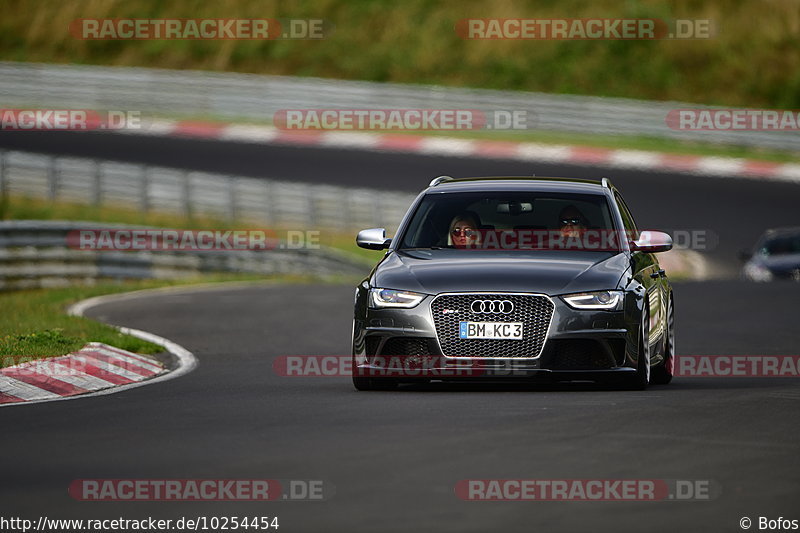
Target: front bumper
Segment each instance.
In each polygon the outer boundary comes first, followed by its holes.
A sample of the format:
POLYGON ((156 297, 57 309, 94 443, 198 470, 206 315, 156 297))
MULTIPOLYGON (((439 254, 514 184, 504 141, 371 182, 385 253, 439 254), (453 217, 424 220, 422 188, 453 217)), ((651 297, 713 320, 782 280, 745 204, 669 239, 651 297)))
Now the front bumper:
MULTIPOLYGON (((528 379, 537 377, 550 378, 562 376, 571 380, 594 379, 601 375, 634 372, 638 342, 638 320, 635 305, 626 304, 621 311, 574 310, 558 297, 551 297, 554 309, 541 353, 522 358, 512 357, 451 357, 443 354, 432 315, 431 303, 434 297, 428 297, 413 309, 370 309, 362 306, 362 313, 356 315, 353 343, 354 371, 365 376, 419 379, 528 379)), ((469 352, 469 340, 465 340, 465 353, 469 352)))

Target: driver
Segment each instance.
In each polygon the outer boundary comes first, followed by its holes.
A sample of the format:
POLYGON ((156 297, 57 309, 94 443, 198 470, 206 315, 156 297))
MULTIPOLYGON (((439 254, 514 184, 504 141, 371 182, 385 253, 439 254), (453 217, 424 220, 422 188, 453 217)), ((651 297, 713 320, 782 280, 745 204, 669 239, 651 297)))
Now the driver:
POLYGON ((480 240, 480 235, 479 231, 480 225, 480 221, 477 215, 469 210, 455 216, 452 220, 449 226, 448 239, 448 243, 458 248, 463 248, 478 244, 480 240))

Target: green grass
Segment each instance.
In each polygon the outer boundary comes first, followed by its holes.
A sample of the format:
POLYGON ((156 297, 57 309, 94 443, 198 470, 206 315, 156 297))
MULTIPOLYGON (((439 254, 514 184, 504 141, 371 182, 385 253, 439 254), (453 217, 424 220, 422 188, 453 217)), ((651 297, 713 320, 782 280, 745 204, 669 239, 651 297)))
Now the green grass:
POLYGON ((800 109, 800 11, 795 0, 748 1, 744 0, 695 0, 557 1, 410 0, 401 2, 386 0, 298 0, 291 2, 265 2, 261 0, 219 0, 215 2, 142 0, 135 1, 57 0, 7 0, 0 20, 0 59, 9 60, 230 71, 378 81, 478 87, 692 102, 718 105, 800 109), (207 41, 145 40, 138 41, 80 40, 69 34, 69 23, 80 18, 322 18, 336 27, 324 40, 229 40, 207 41), (463 18, 611 18, 710 19, 717 30, 711 39, 643 41, 596 41, 462 40, 453 28, 463 18))
MULTIPOLYGON (((214 282, 243 281, 273 281, 283 283, 305 283, 319 281, 353 283, 359 281, 347 276, 328 276, 324 279, 301 275, 262 276, 251 274, 220 273, 173 280, 99 281, 96 285, 49 289, 40 289, 0 292, 0 366, 9 366, 25 360, 62 355, 81 348, 89 341, 103 342, 123 349, 140 353, 156 353, 163 350, 158 346, 118 332, 115 328, 86 318, 67 316, 66 309, 70 304, 89 297, 134 290, 214 282)), ((233 224, 211 219, 188 218, 156 213, 148 213, 117 207, 94 207, 63 202, 52 202, 36 199, 12 196, 5 200, 0 219, 77 220, 159 227, 176 227, 195 229, 219 227, 230 228, 252 228, 246 224, 233 224)), ((321 234, 321 244, 337 249, 363 261, 366 270, 380 258, 380 253, 356 248, 353 235, 323 232, 321 234)))
POLYGON ((0 366, 8 366, 29 360, 61 355, 80 349, 89 341, 101 342, 126 350, 139 353, 150 354, 163 351, 162 347, 122 333, 115 328, 87 318, 66 315, 66 308, 77 301, 96 296, 137 290, 208 283, 243 281, 273 281, 283 283, 306 283, 318 280, 309 276, 265 276, 230 274, 214 274, 176 280, 152 280, 106 281, 93 286, 80 286, 52 289, 38 289, 4 292, 0 293, 0 308, 7 312, 0 313, 0 366))
POLYGON ((9 311, 0 315, 0 329, 3 333, 0 339, 0 354, 2 366, 10 366, 23 360, 62 355, 82 348, 87 342, 94 341, 106 343, 122 349, 140 353, 155 353, 163 351, 159 346, 119 332, 114 328, 86 318, 67 316, 65 310, 68 305, 82 299, 108 293, 162 286, 164 282, 140 281, 111 284, 107 283, 89 287, 74 287, 59 289, 37 289, 0 293, 0 307, 9 311))

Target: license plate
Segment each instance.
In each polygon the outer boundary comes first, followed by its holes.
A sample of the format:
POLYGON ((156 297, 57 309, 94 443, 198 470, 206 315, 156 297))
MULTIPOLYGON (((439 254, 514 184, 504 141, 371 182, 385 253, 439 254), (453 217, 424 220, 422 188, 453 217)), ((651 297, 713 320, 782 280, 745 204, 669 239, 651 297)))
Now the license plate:
POLYGON ((459 337, 462 339, 496 339, 519 340, 523 340, 523 323, 517 322, 472 322, 462 321, 459 325, 459 337))

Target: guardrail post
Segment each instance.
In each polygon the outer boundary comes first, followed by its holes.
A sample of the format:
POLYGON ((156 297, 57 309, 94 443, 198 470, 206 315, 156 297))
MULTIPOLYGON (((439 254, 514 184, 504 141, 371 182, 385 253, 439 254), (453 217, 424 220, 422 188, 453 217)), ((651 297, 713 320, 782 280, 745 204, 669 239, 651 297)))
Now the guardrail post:
POLYGON ((47 160, 47 171, 48 193, 49 201, 55 201, 58 193, 58 173, 56 167, 56 163, 57 159, 54 157, 49 157, 47 160))
POLYGON ((6 219, 8 196, 7 197, 8 179, 6 172, 6 152, 1 150, 0 151, 0 219, 6 219))
POLYGON ((268 224, 273 227, 277 225, 276 212, 276 208, 273 196, 274 189, 272 181, 267 179, 268 180, 264 180, 265 195, 265 200, 264 205, 266 209, 266 214, 265 219, 268 224))
POLYGON ((318 203, 315 198, 317 188, 311 185, 307 185, 307 199, 308 205, 307 210, 308 216, 305 225, 311 228, 317 228, 319 223, 319 219, 317 211, 315 207, 318 203))
POLYGON ((355 225, 352 216, 351 212, 349 195, 347 189, 341 189, 341 205, 343 217, 342 218, 343 230, 352 230, 355 225))
POLYGON ((100 160, 95 160, 94 172, 93 181, 94 188, 93 193, 93 205, 98 208, 102 202, 103 177, 102 172, 102 164, 100 160))
POLYGON ((235 222, 238 214, 237 205, 236 182, 236 178, 230 175, 227 179, 228 203, 228 217, 230 222, 235 222))
POLYGON ((147 213, 149 209, 149 176, 148 167, 144 164, 141 168, 140 177, 140 208, 142 212, 147 213))
POLYGON ((193 212, 191 201, 191 192, 192 192, 190 180, 190 175, 189 171, 182 171, 183 191, 183 200, 184 204, 183 209, 186 217, 190 219, 192 218, 193 212))
POLYGON ((385 227, 383 223, 383 213, 381 207, 381 201, 382 195, 381 191, 374 191, 373 212, 373 216, 375 224, 375 227, 385 227))

